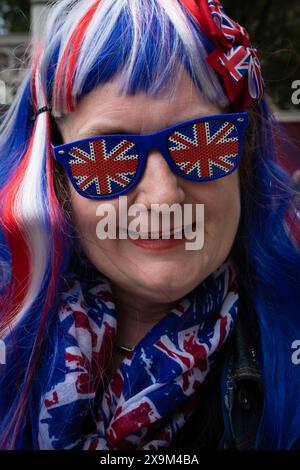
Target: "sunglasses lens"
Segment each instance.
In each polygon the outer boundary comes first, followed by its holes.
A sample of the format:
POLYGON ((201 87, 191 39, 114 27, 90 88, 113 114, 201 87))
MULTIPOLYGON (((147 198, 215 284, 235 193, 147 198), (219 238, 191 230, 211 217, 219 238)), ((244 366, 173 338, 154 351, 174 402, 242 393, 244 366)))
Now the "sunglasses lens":
POLYGON ((120 139, 109 139, 101 138, 101 139, 86 141, 69 149, 69 166, 73 181, 76 186, 79 190, 87 195, 96 197, 117 195, 126 189, 130 184, 136 175, 138 169, 139 159, 138 149, 134 143, 128 140, 120 139))
POLYGON ((213 180, 227 175, 237 168, 239 159, 239 146, 238 131, 236 125, 231 122, 219 119, 219 120, 204 121, 192 124, 178 129, 169 136, 168 143, 168 148, 173 161, 182 174, 182 175, 194 180, 213 180))

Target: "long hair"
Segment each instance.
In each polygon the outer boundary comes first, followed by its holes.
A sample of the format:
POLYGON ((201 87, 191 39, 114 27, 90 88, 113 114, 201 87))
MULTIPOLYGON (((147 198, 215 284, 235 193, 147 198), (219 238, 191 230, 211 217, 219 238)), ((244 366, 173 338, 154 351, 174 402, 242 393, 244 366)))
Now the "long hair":
MULTIPOLYGON (((39 381, 37 371, 43 360, 43 345, 50 324, 55 324, 59 299, 57 295, 60 283, 68 271, 74 250, 71 227, 59 197, 50 145, 53 129, 50 113, 35 114, 38 109, 51 104, 53 117, 58 118, 75 110, 79 100, 99 85, 109 82, 117 73, 120 77, 120 93, 133 94, 142 90, 153 96, 172 92, 175 88, 180 68, 188 72, 193 82, 208 100, 225 108, 230 104, 219 79, 204 59, 214 47, 179 0, 61 0, 51 7, 43 38, 33 44, 29 70, 0 128, 0 240, 1 246, 0 269, 0 332, 6 344, 7 366, 0 366, 0 444, 2 448, 37 448, 37 419, 39 412, 39 381)), ((300 446, 300 405, 297 400, 291 408, 292 399, 300 390, 300 373, 291 360, 291 342, 300 336, 300 257, 292 237, 293 193, 291 181, 277 165, 276 146, 273 139, 274 124, 266 105, 264 101, 252 109, 253 125, 242 180, 242 217, 235 245, 236 261, 242 285, 246 286, 248 299, 258 319, 261 337, 261 355, 265 393, 263 411, 256 447, 284 449, 300 446), (287 214, 292 213, 287 222, 287 214)), ((47 372, 50 378, 52 364, 48 363, 47 372)))

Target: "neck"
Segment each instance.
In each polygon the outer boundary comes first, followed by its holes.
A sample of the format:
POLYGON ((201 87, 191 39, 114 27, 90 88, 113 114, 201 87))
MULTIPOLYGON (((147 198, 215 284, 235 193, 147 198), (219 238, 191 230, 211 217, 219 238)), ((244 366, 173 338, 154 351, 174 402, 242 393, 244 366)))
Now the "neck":
POLYGON ((130 348, 137 344, 155 324, 159 322, 174 306, 177 302, 159 304, 143 298, 137 297, 117 286, 113 286, 113 295, 115 304, 117 319, 117 334, 116 343, 130 348))

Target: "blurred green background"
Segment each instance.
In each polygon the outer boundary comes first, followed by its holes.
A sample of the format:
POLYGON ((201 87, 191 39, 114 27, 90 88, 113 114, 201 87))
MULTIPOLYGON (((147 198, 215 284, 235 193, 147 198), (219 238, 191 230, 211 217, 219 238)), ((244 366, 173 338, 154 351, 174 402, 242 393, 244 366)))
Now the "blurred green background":
POLYGON ((30 24, 30 4, 29 0, 0 0, 0 15, 1 21, 0 25, 2 34, 9 32, 15 33, 16 32, 25 32, 29 30, 30 24))
POLYGON ((291 101, 291 85, 293 81, 300 79, 300 0, 223 0, 223 5, 229 15, 236 20, 242 25, 246 27, 255 46, 259 51, 262 63, 264 77, 268 91, 274 103, 281 109, 296 108, 291 101))
MULTIPOLYGON (((300 0, 223 0, 223 5, 230 16, 235 19, 249 31, 252 41, 257 48, 260 54, 267 89, 274 105, 281 109, 287 109, 298 111, 297 106, 293 105, 291 101, 292 92, 291 88, 293 80, 300 80, 300 0)), ((0 34, 27 32, 30 25, 30 0, 0 0, 0 34)))

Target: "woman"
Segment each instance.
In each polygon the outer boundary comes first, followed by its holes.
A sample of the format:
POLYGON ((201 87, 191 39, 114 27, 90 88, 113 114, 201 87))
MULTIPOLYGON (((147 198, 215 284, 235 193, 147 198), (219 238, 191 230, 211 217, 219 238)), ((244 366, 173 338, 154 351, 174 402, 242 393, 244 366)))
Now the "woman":
POLYGON ((300 336, 299 256, 292 239, 293 192, 291 181, 276 164, 276 148, 273 142, 274 125, 265 102, 259 60, 245 29, 229 18, 217 0, 65 0, 53 5, 43 40, 33 49, 32 65, 1 127, 1 216, 2 244, 1 333, 6 349, 6 364, 1 367, 1 445, 3 449, 66 449, 255 448, 288 449, 300 446, 300 405, 293 399, 300 387, 300 371, 292 361, 292 342, 300 336), (108 202, 119 214, 122 195, 126 195, 128 205, 141 204, 147 220, 154 204, 204 206, 204 246, 197 250, 188 250, 174 237, 175 223, 163 241, 161 227, 157 229, 160 239, 122 238, 100 240, 97 229, 98 213, 108 202))

